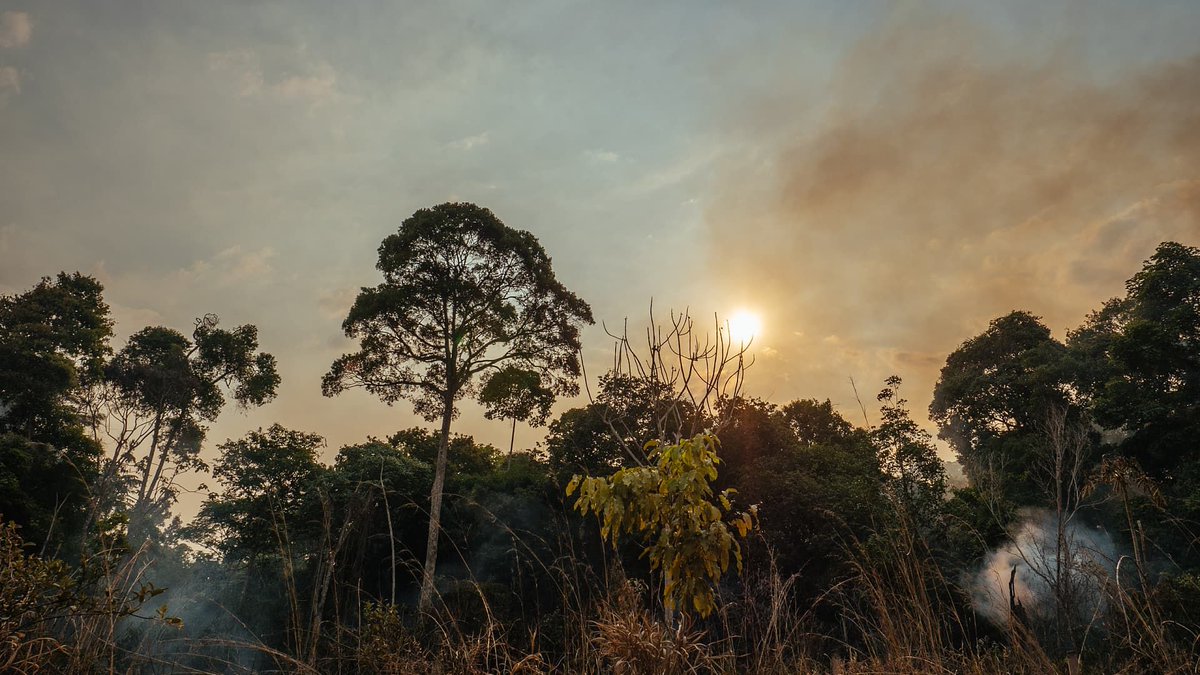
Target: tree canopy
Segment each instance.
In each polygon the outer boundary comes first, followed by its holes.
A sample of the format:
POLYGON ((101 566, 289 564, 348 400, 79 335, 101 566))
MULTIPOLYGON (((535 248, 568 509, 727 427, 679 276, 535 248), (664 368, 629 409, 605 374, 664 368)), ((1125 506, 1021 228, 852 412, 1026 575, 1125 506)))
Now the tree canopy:
POLYGON ((471 386, 476 375, 508 365, 539 373, 547 387, 559 395, 577 393, 579 326, 593 321, 589 306, 555 279, 549 258, 532 234, 507 227, 487 209, 464 203, 449 203, 416 212, 380 245, 377 267, 385 279, 379 286, 361 289, 343 325, 347 336, 359 340, 361 350, 339 357, 323 380, 323 390, 329 396, 351 387, 362 387, 390 403, 406 398, 413 402, 415 410, 431 421, 439 419, 471 386))
POLYGON ((85 517, 87 487, 97 471, 100 444, 85 432, 89 417, 76 407, 74 398, 81 385, 101 377, 103 364, 111 350, 112 322, 100 282, 86 275, 61 273, 52 279, 47 277, 25 293, 0 296, 0 513, 25 528, 25 535, 44 544, 63 544, 65 534, 79 529, 85 517))
POLYGON ((983 333, 968 340, 948 356, 934 390, 929 417, 939 425, 941 437, 949 442, 968 476, 980 484, 1006 477, 1005 484, 995 486, 1018 501, 1029 501, 1036 490, 1028 471, 1033 459, 1040 453, 1041 431, 1048 408, 1065 406, 1072 395, 1071 376, 1066 347, 1053 337, 1040 318, 1023 311, 1015 311, 992 321, 983 333), (1012 471, 1002 470, 1004 464, 1011 465, 1012 471))
POLYGON ((542 388, 559 396, 578 393, 580 325, 593 323, 590 307, 555 278, 549 257, 532 234, 505 226, 490 210, 468 203, 448 203, 417 211, 379 246, 377 267, 385 279, 379 286, 361 289, 342 326, 347 336, 358 340, 360 349, 336 359, 321 383, 325 394, 331 396, 351 387, 362 387, 390 404, 402 399, 410 400, 416 412, 431 421, 441 419, 441 438, 431 495, 429 537, 420 604, 423 610, 431 607, 448 443, 457 400, 474 390, 476 376, 510 367, 537 375, 542 388))
POLYGON ((178 472, 206 468, 199 454, 208 423, 217 418, 225 405, 227 391, 240 406, 259 406, 273 399, 280 380, 273 355, 258 351, 257 327, 248 324, 229 330, 222 329, 215 314, 196 319, 191 339, 179 332, 162 326, 148 327, 134 334, 106 368, 106 381, 112 388, 109 409, 123 416, 122 431, 143 427, 145 433, 131 438, 125 433, 114 439, 118 450, 112 461, 112 473, 123 474, 132 487, 128 497, 131 524, 140 536, 163 517, 179 492, 174 480, 178 472))

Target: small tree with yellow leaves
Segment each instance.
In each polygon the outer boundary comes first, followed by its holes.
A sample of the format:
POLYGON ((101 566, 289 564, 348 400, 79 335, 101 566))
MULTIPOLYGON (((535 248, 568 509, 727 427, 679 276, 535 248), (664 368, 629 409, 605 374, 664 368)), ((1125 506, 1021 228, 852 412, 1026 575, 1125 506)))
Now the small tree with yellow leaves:
POLYGON ((667 610, 693 611, 705 618, 716 608, 714 586, 728 569, 732 558, 739 574, 743 566, 739 540, 757 527, 757 506, 734 515, 730 499, 735 491, 729 488, 714 496, 711 484, 717 478, 718 440, 714 435, 701 434, 666 447, 655 440, 646 444, 649 465, 619 470, 610 477, 574 476, 566 488, 568 497, 578 492, 575 508, 585 515, 595 513, 600 522, 602 537, 616 547, 622 535, 631 534, 640 538, 652 570, 661 570, 664 579, 663 600, 667 610))

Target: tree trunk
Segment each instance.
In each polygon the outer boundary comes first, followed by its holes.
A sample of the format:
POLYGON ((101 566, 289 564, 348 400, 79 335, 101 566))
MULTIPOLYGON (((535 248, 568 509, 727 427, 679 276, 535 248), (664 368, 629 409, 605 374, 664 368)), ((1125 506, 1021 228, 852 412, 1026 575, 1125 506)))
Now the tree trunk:
POLYGON ((396 543, 394 532, 393 524, 387 492, 387 488, 384 482, 383 463, 381 459, 380 468, 380 485, 383 498, 389 535, 390 552, 391 592, 391 604, 394 606, 396 602, 396 587, 397 583, 396 574, 396 543))
POLYGON ((429 524, 426 555, 419 601, 419 610, 424 613, 431 610, 434 590, 434 575, 437 557, 438 541, 440 533, 440 519, 447 462, 451 421, 453 413, 453 399, 445 401, 442 421, 441 434, 436 463, 434 480, 430 495, 429 524))

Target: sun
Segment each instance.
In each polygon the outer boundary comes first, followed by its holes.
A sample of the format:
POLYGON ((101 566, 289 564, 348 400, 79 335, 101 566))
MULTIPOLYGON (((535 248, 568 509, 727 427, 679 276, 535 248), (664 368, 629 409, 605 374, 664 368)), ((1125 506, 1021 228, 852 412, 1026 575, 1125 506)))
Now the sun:
POLYGON ((760 317, 757 313, 743 309, 735 312, 728 318, 727 322, 730 342, 734 345, 748 345, 760 334, 762 327, 762 322, 760 317))

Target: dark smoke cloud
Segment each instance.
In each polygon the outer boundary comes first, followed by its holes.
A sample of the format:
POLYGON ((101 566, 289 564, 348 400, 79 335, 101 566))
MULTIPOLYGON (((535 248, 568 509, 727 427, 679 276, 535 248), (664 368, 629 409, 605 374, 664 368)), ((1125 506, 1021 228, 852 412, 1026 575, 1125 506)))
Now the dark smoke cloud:
POLYGON ((726 155, 706 217, 713 260, 727 284, 759 298, 770 325, 752 384, 776 397, 831 395, 848 412, 856 409, 846 377, 870 391, 892 372, 905 376, 907 393, 921 417, 945 355, 995 317, 1014 309, 1029 309, 1060 335, 1121 288, 1161 240, 1200 244, 1200 57, 1144 66, 1136 71, 1103 68, 1065 47, 1025 55, 1001 46, 1001 40, 968 21, 897 15, 854 48, 835 70, 828 100, 811 102, 781 74, 772 93, 742 106, 727 132, 739 149, 726 155))

